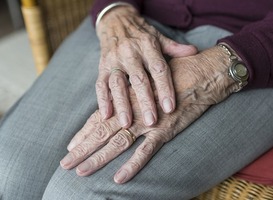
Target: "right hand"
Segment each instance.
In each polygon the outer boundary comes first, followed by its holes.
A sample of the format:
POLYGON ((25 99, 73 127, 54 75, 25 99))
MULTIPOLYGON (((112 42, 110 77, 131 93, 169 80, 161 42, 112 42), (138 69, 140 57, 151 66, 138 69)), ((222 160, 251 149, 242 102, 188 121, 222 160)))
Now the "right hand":
POLYGON ((171 72, 168 65, 163 56, 164 53, 172 57, 182 57, 192 55, 197 53, 197 49, 193 46, 180 44, 164 36, 151 26, 139 15, 137 10, 131 6, 120 6, 110 10, 101 20, 97 28, 97 34, 100 40, 101 50, 101 56, 99 68, 99 73, 96 85, 97 98, 100 112, 103 119, 107 119, 112 116, 114 105, 118 115, 120 125, 125 128, 131 127, 132 119, 132 111, 129 98, 128 89, 128 81, 126 75, 129 75, 129 80, 136 94, 142 116, 143 121, 146 126, 150 126, 156 123, 157 119, 157 113, 154 95, 149 79, 151 75, 157 89, 160 106, 165 113, 171 113, 175 108, 176 100, 173 84, 171 72))

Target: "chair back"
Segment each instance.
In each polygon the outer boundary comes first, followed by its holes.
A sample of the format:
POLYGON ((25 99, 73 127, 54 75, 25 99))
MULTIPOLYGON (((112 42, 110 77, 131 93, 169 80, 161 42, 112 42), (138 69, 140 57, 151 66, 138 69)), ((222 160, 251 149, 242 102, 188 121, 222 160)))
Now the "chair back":
POLYGON ((93 0, 22 0, 22 11, 26 27, 30 41, 33 53, 35 63, 38 73, 40 73, 44 70, 48 63, 52 55, 66 37, 74 30, 75 30, 82 21, 88 14, 92 6, 93 0))

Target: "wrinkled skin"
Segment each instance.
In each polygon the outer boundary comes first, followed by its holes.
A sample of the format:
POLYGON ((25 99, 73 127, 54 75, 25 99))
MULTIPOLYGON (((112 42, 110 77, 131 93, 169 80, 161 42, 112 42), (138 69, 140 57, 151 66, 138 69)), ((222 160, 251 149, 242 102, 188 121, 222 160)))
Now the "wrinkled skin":
POLYGON ((137 10, 130 6, 122 6, 111 9, 102 19, 97 28, 97 34, 100 41, 101 51, 101 55, 99 67, 99 73, 96 85, 97 98, 100 112, 103 119, 107 119, 112 116, 114 107, 119 118, 119 122, 122 127, 126 128, 130 127, 132 120, 132 110, 128 93, 128 83, 127 76, 136 95, 142 115, 143 122, 146 126, 150 126, 156 123, 158 115, 153 92, 149 78, 150 75, 158 92, 158 98, 160 106, 165 113, 171 113, 175 108, 175 94, 170 69, 166 61, 163 56, 165 54, 171 57, 181 57, 196 54, 197 50, 194 46, 179 44, 172 40, 167 38, 157 31, 154 27, 150 25, 138 14, 137 10))
MULTIPOLYGON (((228 57, 221 47, 217 46, 204 51, 196 55, 182 58, 175 58, 170 63, 176 94, 177 107, 175 111, 170 114, 165 114, 160 108, 157 95, 156 96, 156 101, 158 109, 159 118, 158 123, 153 126, 148 127, 143 124, 137 98, 132 88, 130 88, 129 93, 134 115, 132 126, 128 129, 138 137, 141 135, 145 136, 145 139, 136 150, 132 157, 126 162, 114 176, 114 182, 121 184, 127 182, 137 174, 160 148, 193 122, 205 112, 209 107, 222 101, 239 87, 228 75, 227 70, 229 63, 228 57)), ((83 128, 74 137, 68 147, 69 153, 61 162, 61 166, 65 169, 71 169, 77 166, 76 173, 81 176, 86 176, 95 172, 130 147, 133 142, 131 137, 126 134, 119 124, 118 117, 114 112, 114 116, 107 120, 103 120, 99 112, 97 110, 87 121, 83 128)), ((156 87, 154 87, 155 94, 157 94, 156 87)))

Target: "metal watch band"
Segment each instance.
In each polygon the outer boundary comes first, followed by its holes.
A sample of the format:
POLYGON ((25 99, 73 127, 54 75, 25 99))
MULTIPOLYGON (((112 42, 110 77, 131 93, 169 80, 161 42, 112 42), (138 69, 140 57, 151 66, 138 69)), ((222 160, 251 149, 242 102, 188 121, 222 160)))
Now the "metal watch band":
POLYGON ((221 47, 227 52, 227 53, 229 56, 229 60, 231 63, 228 70, 228 74, 233 80, 237 82, 239 86, 237 90, 233 92, 237 92, 240 91, 243 87, 247 85, 249 76, 248 71, 245 65, 242 61, 239 61, 238 57, 234 54, 232 52, 229 48, 229 47, 221 43, 217 45, 221 47))

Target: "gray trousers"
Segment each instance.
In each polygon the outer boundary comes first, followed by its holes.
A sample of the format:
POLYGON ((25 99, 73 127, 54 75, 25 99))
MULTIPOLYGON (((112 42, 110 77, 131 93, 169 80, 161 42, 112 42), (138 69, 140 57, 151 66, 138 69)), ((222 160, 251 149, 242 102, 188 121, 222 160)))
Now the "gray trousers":
MULTIPOLYGON (((163 200, 189 199, 207 190, 222 181, 236 172, 273 146, 273 89, 267 89, 242 92, 233 95, 225 101, 211 108, 200 118, 160 150, 140 173, 131 181, 123 185, 114 184, 113 175, 132 154, 142 140, 142 137, 127 151, 93 175, 86 177, 78 177, 74 170, 67 171, 59 168, 59 161, 67 152, 66 147, 73 136, 83 125, 87 119, 97 108, 95 89, 95 84, 100 53, 99 43, 89 17, 87 18, 76 32, 68 38, 54 56, 46 70, 18 102, 14 105, 1 122, 0 131, 0 200, 7 200, 104 200, 108 199, 123 200, 138 200, 142 199, 163 200)), ((217 39, 230 34, 229 32, 210 26, 203 26, 186 33, 165 27, 155 22, 151 22, 164 34, 180 42, 197 44, 201 49, 214 45, 217 39)))

